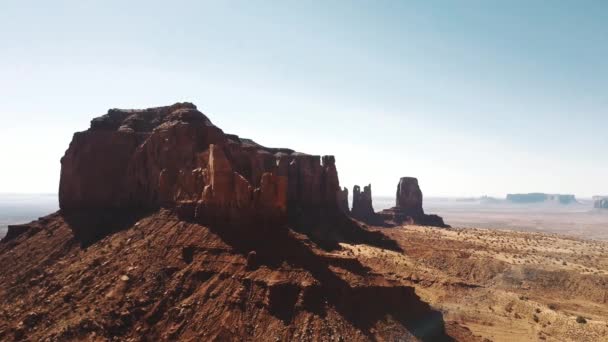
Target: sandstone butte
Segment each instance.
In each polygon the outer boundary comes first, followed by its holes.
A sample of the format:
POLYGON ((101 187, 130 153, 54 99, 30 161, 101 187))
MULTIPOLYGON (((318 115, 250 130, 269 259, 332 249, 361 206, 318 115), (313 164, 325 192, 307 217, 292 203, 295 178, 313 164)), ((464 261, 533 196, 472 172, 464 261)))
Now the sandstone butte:
POLYGON ((425 214, 423 208, 423 195, 416 178, 412 177, 402 177, 399 181, 396 192, 396 206, 389 209, 384 210, 378 214, 385 222, 389 222, 395 225, 405 224, 413 224, 443 227, 448 227, 440 216, 432 214, 425 214))
MULTIPOLYGON (((0 247, 0 340, 91 341, 121 340, 130 341, 275 341, 312 340, 357 341, 382 340, 425 341, 477 340, 469 331, 455 323, 445 324, 441 314, 419 298, 411 285, 370 271, 353 256, 331 252, 343 241, 400 252, 398 245, 379 231, 369 230, 348 216, 347 192, 340 188, 334 156, 313 156, 282 148, 269 148, 220 130, 191 103, 178 103, 171 106, 137 110, 110 109, 107 114, 92 120, 90 129, 75 134, 61 162, 59 197, 60 210, 28 224, 11 226, 0 247)), ((409 208, 419 194, 409 184, 406 198, 398 200, 394 216, 409 208)))
POLYGON ((353 202, 351 214, 354 217, 363 221, 369 222, 374 220, 375 214, 372 203, 371 183, 368 185, 363 187, 363 191, 362 192, 360 186, 356 185, 353 188, 353 202))
POLYGON ((388 227, 406 225, 423 225, 448 228, 440 216, 425 214, 423 208, 423 195, 416 178, 412 177, 401 177, 397 186, 395 199, 396 205, 391 208, 383 210, 377 213, 373 210, 371 184, 364 186, 363 190, 357 185, 354 186, 353 193, 353 203, 350 215, 354 218, 368 224, 379 226, 388 227))
POLYGON ((339 185, 334 156, 315 156, 278 148, 266 148, 248 139, 240 139, 237 135, 226 134, 216 126, 191 103, 178 103, 172 106, 137 110, 110 110, 106 115, 92 120, 90 130, 76 133, 62 161, 59 195, 60 208, 67 212, 96 209, 123 210, 153 210, 161 207, 172 208, 183 218, 206 224, 280 226, 296 221, 303 215, 334 214, 338 205, 339 185))

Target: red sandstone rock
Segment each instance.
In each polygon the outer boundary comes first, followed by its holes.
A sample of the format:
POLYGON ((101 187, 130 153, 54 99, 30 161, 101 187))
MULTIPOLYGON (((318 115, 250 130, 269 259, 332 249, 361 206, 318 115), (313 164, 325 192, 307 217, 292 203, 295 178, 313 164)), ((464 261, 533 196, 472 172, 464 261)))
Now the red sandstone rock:
POLYGON ((443 227, 448 227, 440 216, 436 215, 428 215, 423 212, 423 196, 416 178, 410 177, 402 177, 398 183, 396 195, 396 206, 392 208, 383 210, 379 213, 379 217, 386 221, 399 225, 404 224, 413 224, 434 226, 443 227))
POLYGON ((338 205, 341 210, 346 213, 350 212, 348 200, 348 190, 345 186, 338 194, 338 205))
POLYGON ((418 216, 424 214, 422 206, 423 196, 418 184, 418 179, 411 177, 402 177, 399 182, 396 195, 396 206, 402 209, 407 214, 413 216, 418 216))
MULTIPOLYGON (((300 218, 328 217, 322 237, 402 251, 381 233, 364 229, 339 210, 340 190, 334 158, 305 155, 286 149, 270 149, 222 132, 190 103, 143 110, 110 110, 105 116, 92 120, 90 130, 76 134, 62 161, 60 211, 26 225, 12 226, 0 244, 0 273, 0 340, 151 340, 155 341, 300 340, 321 340, 368 341, 373 340, 436 341, 451 340, 445 333, 442 315, 420 299, 405 281, 371 272, 354 257, 322 249, 309 238, 290 229, 268 231, 289 219, 290 211, 300 218), (224 227, 200 223, 230 223, 224 227)), ((363 193, 371 205, 371 187, 366 187, 363 193)), ((333 246, 325 240, 324 248, 333 246)))
POLYGON ((351 214, 352 216, 361 220, 367 221, 374 220, 375 214, 372 204, 371 184, 363 187, 363 192, 361 192, 360 187, 357 185, 354 186, 353 191, 353 204, 351 214))
POLYGON ((0 244, 0 341, 95 341, 100 340, 143 341, 323 341, 327 340, 344 341, 452 341, 446 334, 442 315, 420 299, 408 281, 369 271, 356 257, 324 251, 304 236, 288 229, 272 234, 263 234, 249 227, 223 227, 217 230, 195 222, 184 222, 168 210, 161 209, 153 213, 117 222, 118 217, 109 215, 103 224, 118 225, 124 228, 84 248, 74 242, 73 225, 98 226, 97 218, 78 211, 56 213, 22 227, 21 233, 0 244))
POLYGON ((202 221, 241 223, 259 219, 264 221, 285 222, 290 211, 299 213, 321 207, 338 210, 340 190, 334 156, 311 156, 286 149, 267 148, 247 139, 224 133, 192 104, 178 103, 171 106, 138 110, 110 110, 106 115, 92 120, 90 129, 76 134, 62 161, 59 197, 62 210, 101 209, 179 207, 181 213, 187 213, 202 221))

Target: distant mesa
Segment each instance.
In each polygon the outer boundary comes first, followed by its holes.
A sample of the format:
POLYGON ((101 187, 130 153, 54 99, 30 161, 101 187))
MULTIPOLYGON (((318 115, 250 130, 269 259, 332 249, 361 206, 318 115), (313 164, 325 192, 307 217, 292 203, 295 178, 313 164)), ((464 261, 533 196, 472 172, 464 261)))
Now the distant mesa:
POLYGON ((557 194, 535 193, 527 193, 525 194, 508 194, 506 198, 508 202, 509 201, 513 203, 523 204, 536 203, 547 203, 568 204, 572 204, 579 203, 576 199, 574 195, 568 194, 557 194))
POLYGON ((459 202, 472 203, 487 204, 494 204, 499 203, 504 200, 493 197, 485 195, 480 197, 475 197, 459 198, 454 201, 459 202))
POLYGON ((593 199, 594 204, 594 208, 599 209, 608 209, 608 196, 594 196, 593 199))
POLYGON ((417 178, 412 177, 402 177, 397 185, 396 198, 396 206, 392 208, 381 211, 378 215, 386 221, 396 224, 413 224, 443 227, 448 227, 440 216, 436 215, 429 215, 424 213, 423 206, 423 195, 420 189, 417 178))

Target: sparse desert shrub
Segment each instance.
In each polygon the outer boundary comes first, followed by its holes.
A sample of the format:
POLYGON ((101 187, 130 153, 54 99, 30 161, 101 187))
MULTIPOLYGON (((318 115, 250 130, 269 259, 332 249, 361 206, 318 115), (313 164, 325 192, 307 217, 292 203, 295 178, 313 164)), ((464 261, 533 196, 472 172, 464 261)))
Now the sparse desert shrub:
POLYGON ((539 321, 539 317, 535 314, 533 314, 533 319, 537 324, 539 321))
POLYGON ((542 311, 538 308, 536 308, 535 311, 536 313, 540 313, 542 311))
POLYGON ((584 324, 588 322, 587 321, 583 316, 577 316, 576 321, 578 323, 584 324))

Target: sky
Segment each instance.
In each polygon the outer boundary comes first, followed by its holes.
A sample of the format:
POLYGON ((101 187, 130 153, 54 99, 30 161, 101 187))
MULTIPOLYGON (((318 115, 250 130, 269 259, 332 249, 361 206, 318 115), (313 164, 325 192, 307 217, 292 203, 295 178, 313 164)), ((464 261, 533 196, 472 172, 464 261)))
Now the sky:
POLYGON ((0 192, 57 192, 61 160, 74 132, 88 129, 90 120, 112 108, 143 108, 191 101, 224 131, 251 138, 264 145, 290 148, 307 153, 335 155, 341 184, 351 189, 354 184, 371 184, 374 195, 393 195, 400 176, 417 176, 425 196, 501 196, 515 192, 572 193, 582 197, 608 193, 608 1, 602 1, 164 1, 23 1, 3 0, 0 9, 0 192))

